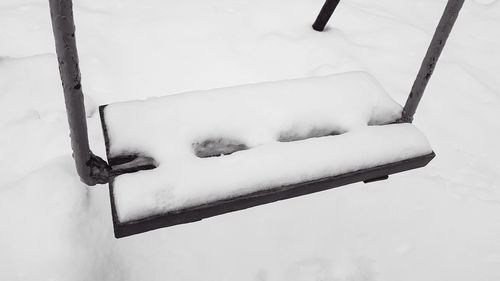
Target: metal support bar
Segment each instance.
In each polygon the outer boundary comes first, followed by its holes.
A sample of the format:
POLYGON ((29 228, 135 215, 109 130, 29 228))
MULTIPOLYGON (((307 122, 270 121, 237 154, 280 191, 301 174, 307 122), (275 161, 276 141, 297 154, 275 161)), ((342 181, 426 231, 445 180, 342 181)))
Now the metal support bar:
POLYGON ((339 3, 340 0, 326 0, 326 1, 312 26, 314 30, 319 31, 323 31, 331 16, 339 3))
POLYGON ((98 183, 107 183, 109 180, 109 167, 105 161, 92 153, 89 147, 84 101, 80 79, 79 61, 75 41, 75 30, 73 17, 72 4, 72 0, 49 0, 51 17, 59 69, 64 95, 70 130, 71 144, 73 152, 73 156, 78 174, 83 182, 88 185, 94 185, 98 183))
POLYGON ((429 80, 433 72, 439 57, 445 45, 453 26, 464 3, 464 0, 449 0, 446 6, 443 14, 437 27, 426 54, 423 60, 419 71, 413 85, 408 98, 403 109, 402 117, 397 121, 401 123, 406 122, 410 123, 413 121, 413 117, 429 80))

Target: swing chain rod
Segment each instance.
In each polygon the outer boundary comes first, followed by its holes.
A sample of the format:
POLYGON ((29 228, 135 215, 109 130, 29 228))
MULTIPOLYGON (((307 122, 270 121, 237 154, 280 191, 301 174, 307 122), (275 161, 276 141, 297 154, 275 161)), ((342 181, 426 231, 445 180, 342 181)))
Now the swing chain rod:
MULTIPOLYGON (((396 122, 401 123, 412 123, 414 115, 428 83, 447 40, 460 11, 464 3, 464 0, 448 0, 447 4, 428 48, 410 92, 402 112, 402 117, 396 122)), ((333 13, 339 2, 339 0, 327 0, 321 10, 316 20, 313 25, 313 29, 317 31, 323 31, 328 21, 333 13)))
POLYGON ((405 122, 412 123, 414 115, 428 83, 433 72, 451 31, 458 16, 460 10, 464 4, 464 0, 449 0, 447 4, 428 48, 410 92, 402 112, 402 116, 398 121, 400 124, 405 122))
POLYGON ((79 66, 79 61, 76 47, 75 36, 75 28, 74 24, 71 0, 49 0, 51 17, 60 75, 64 94, 67 116, 69 124, 72 150, 77 172, 83 182, 88 185, 102 184, 109 182, 110 169, 106 161, 93 154, 89 146, 86 118, 79 66))
POLYGON ((340 1, 341 0, 327 0, 324 4, 321 10, 312 26, 314 30, 319 31, 323 31, 331 16, 335 10, 340 1))

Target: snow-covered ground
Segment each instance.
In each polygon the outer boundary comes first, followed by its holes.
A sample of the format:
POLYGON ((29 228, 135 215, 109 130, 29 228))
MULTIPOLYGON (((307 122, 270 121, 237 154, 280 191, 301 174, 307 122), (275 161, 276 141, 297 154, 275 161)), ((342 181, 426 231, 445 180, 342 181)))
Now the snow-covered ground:
MULTIPOLYGON (((349 186, 213 218, 117 240, 113 238, 107 186, 88 188, 78 180, 71 156, 67 124, 55 55, 47 0, 0 0, 0 280, 343 280, 500 280, 500 274, 500 118, 500 0, 470 0, 466 2, 417 113, 415 123, 428 137, 437 156, 426 168, 393 176, 387 181, 349 186)), ((313 32, 310 27, 323 2, 319 0, 245 0, 183 1, 77 0, 74 6, 84 91, 86 95, 90 138, 94 152, 104 157, 104 146, 97 109, 98 104, 249 83, 306 77, 361 70, 372 74, 396 101, 403 103, 445 4, 443 0, 384 0, 378 1, 342 0, 325 33, 313 32)))

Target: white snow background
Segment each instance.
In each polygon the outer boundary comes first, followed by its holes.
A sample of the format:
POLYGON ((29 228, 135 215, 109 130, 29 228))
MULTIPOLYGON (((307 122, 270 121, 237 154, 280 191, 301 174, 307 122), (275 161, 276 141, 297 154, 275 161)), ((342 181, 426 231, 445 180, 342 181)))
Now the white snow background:
MULTIPOLYGON (((392 176, 389 180, 365 185, 361 183, 207 219, 200 222, 163 229, 118 240, 113 237, 107 185, 87 187, 78 180, 71 156, 69 134, 56 60, 47 0, 0 0, 0 280, 307 280, 311 281, 354 280, 500 280, 500 56, 500 3, 495 0, 467 0, 416 115, 415 123, 426 135, 438 155, 426 168, 392 176)), ((314 32, 310 27, 323 3, 319 0, 241 0, 185 1, 75 0, 74 7, 83 89, 86 98, 90 139, 94 152, 104 157, 104 146, 97 108, 99 104, 250 83, 324 75, 352 71, 366 71, 375 77, 397 102, 404 102, 445 4, 443 0, 347 0, 340 3, 325 33, 314 32)))

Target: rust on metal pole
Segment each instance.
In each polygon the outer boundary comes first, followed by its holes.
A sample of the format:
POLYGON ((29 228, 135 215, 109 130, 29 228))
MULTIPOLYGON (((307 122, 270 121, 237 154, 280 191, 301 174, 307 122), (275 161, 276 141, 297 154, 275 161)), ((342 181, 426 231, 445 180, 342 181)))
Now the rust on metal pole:
POLYGON ((75 30, 73 17, 72 4, 72 0, 49 0, 51 17, 59 69, 63 90, 70 130, 71 144, 77 172, 83 182, 88 185, 94 185, 98 183, 104 183, 108 182, 109 170, 106 162, 92 153, 89 146, 86 118, 79 66, 79 61, 76 47, 75 36, 75 30))
POLYGON ((422 63, 407 100, 404 107, 402 116, 397 122, 406 122, 410 123, 413 121, 413 117, 427 85, 434 70, 437 62, 451 31, 453 26, 464 3, 464 0, 449 0, 446 6, 443 14, 437 27, 422 63))

